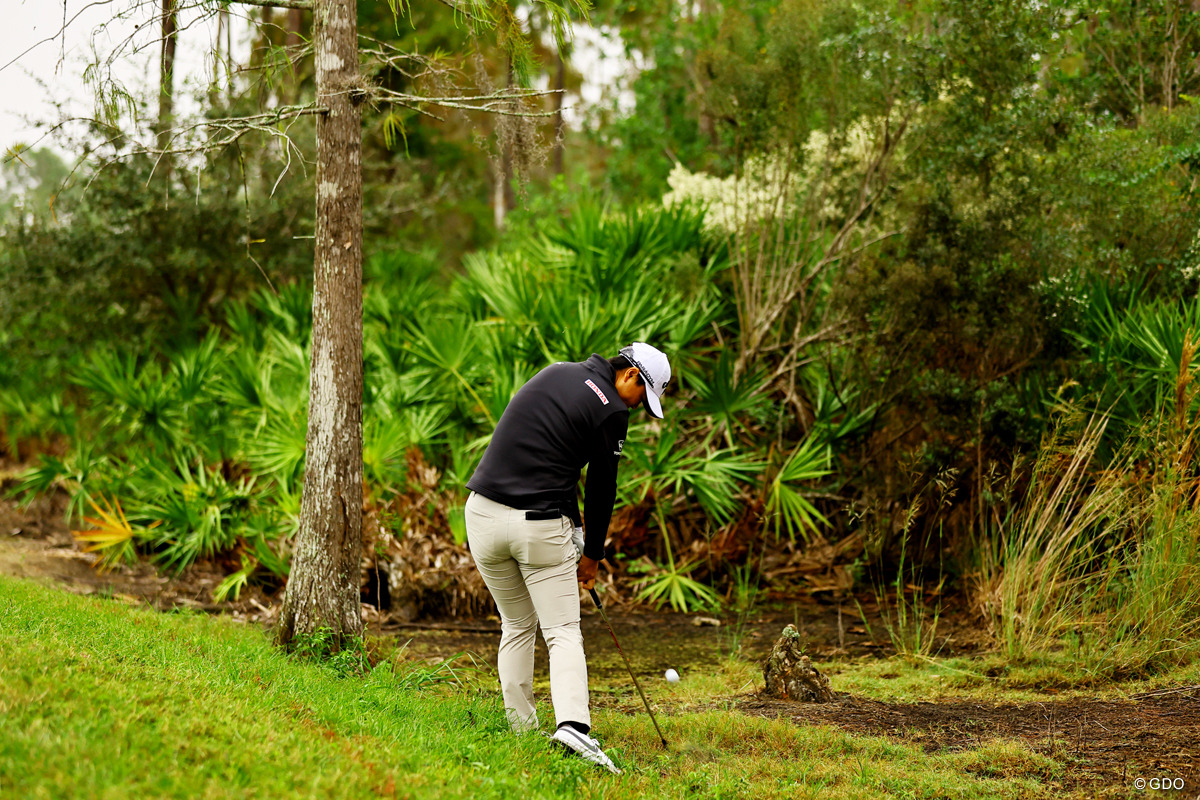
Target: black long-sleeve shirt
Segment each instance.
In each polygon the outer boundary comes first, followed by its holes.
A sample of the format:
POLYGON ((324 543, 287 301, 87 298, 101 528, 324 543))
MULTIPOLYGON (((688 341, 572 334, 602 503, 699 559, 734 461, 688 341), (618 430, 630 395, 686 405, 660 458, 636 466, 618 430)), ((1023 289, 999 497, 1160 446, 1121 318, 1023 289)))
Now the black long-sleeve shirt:
POLYGON ((581 525, 576 488, 584 465, 588 465, 583 522, 585 530, 584 554, 596 560, 602 559, 616 491, 616 472, 628 427, 629 411, 614 387, 615 369, 601 356, 594 354, 585 362, 561 362, 546 367, 521 388, 507 406, 477 469, 466 484, 469 489, 509 507, 537 511, 558 511, 581 525))

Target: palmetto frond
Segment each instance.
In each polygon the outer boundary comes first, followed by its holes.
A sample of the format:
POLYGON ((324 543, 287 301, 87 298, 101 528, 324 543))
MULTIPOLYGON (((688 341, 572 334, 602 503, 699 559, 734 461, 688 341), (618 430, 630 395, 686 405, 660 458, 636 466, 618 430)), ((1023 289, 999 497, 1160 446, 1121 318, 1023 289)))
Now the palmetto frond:
POLYGON ((225 321, 235 338, 240 341, 241 348, 256 352, 260 350, 263 344, 262 329, 253 303, 245 299, 230 299, 225 306, 225 321))
POLYGON ((612 214, 595 202, 582 202, 561 226, 547 232, 547 241, 573 254, 572 277, 579 287, 590 293, 607 297, 628 297, 640 281, 647 277, 661 276, 673 257, 694 247, 702 238, 703 215, 691 207, 641 209, 612 214))
POLYGON ((212 332, 196 347, 186 350, 171 359, 170 370, 175 379, 182 400, 189 403, 198 400, 215 378, 223 356, 218 349, 219 337, 212 332))
POLYGON ((294 342, 308 342, 311 337, 312 315, 312 290, 303 282, 281 285, 276 293, 264 288, 257 292, 254 299, 254 305, 264 317, 267 329, 278 331, 294 342))
POLYGON ((156 466, 151 468, 154 499, 143 504, 140 512, 162 524, 153 536, 159 561, 170 568, 182 570, 198 559, 229 550, 237 544, 238 532, 235 522, 245 516, 250 509, 254 493, 255 478, 243 478, 231 484, 219 470, 206 468, 201 462, 193 465, 177 457, 174 470, 156 466))
POLYGON ((813 432, 828 444, 835 444, 841 439, 859 436, 868 430, 876 415, 877 405, 871 404, 856 407, 859 393, 851 387, 844 387, 840 393, 835 391, 826 372, 815 365, 810 365, 801 374, 801 378, 808 392, 814 417, 813 432))
POLYGON ((310 358, 305 346, 285 333, 275 329, 268 329, 266 336, 266 345, 265 352, 270 360, 279 370, 292 378, 292 385, 296 388, 306 388, 309 378, 310 358))
POLYGON ((736 354, 726 349, 720 355, 711 370, 698 372, 692 381, 698 397, 689 410, 695 413, 712 417, 718 430, 723 433, 729 446, 733 445, 732 433, 736 427, 752 437, 753 432, 744 419, 761 417, 769 405, 769 398, 764 390, 768 379, 763 371, 735 376, 736 354))
POLYGON ((407 406, 397 415, 385 417, 374 417, 364 425, 364 469, 368 480, 383 486, 394 486, 403 480, 403 456, 410 447, 429 444, 446 429, 448 410, 443 406, 407 406))
POLYGON ((613 356, 620 347, 635 339, 649 339, 662 327, 670 306, 663 303, 661 293, 647 281, 642 283, 627 297, 605 299, 599 295, 581 294, 561 298, 545 305, 540 331, 547 361, 567 360, 576 361, 585 359, 594 353, 613 356))
POLYGON ((156 522, 144 528, 136 528, 130 524, 118 499, 114 498, 111 504, 101 496, 99 504, 92 500, 87 500, 96 516, 84 517, 84 521, 94 527, 87 530, 71 531, 76 541, 88 543, 85 552, 99 552, 99 558, 96 563, 97 567, 103 570, 124 562, 132 563, 136 554, 135 539, 140 535, 158 526, 160 522, 156 522))
POLYGON ((699 561, 680 566, 673 564, 651 567, 651 573, 635 582, 641 588, 635 598, 640 601, 651 602, 657 609, 666 603, 679 612, 690 612, 718 607, 720 603, 718 596, 711 588, 689 576, 699 565, 699 561))
POLYGON ((482 393, 493 418, 499 419, 508 404, 516 393, 534 374, 533 370, 524 363, 515 361, 499 369, 491 376, 491 380, 482 393))
POLYGON ((133 436, 145 436, 154 442, 171 448, 183 435, 183 401, 173 380, 166 378, 157 363, 149 361, 139 365, 137 358, 131 354, 100 351, 93 354, 91 361, 83 367, 74 379, 76 383, 97 393, 107 405, 107 422, 133 436))
POLYGON ((1153 302, 1137 302, 1135 297, 1130 299, 1131 306, 1127 308, 1101 285, 1091 289, 1089 303, 1084 309, 1080 330, 1072 332, 1074 337, 1090 354, 1091 359, 1105 383, 1100 403, 1104 407, 1113 407, 1112 416, 1127 425, 1134 424, 1172 397, 1183 363, 1184 343, 1189 332, 1200 331, 1200 301, 1161 300, 1153 302))
POLYGON ((369 328, 396 329, 404 327, 409 320, 434 304, 441 291, 436 278, 442 263, 436 252, 423 252, 393 251, 377 254, 364 263, 364 275, 369 279, 368 290, 364 295, 364 325, 369 328))
POLYGON ((668 346, 672 351, 672 365, 674 370, 680 374, 680 379, 698 373, 703 352, 693 349, 690 345, 711 335, 714 327, 721 325, 726 321, 723 316, 726 311, 721 300, 712 289, 690 299, 681 301, 673 308, 664 310, 664 328, 668 346))
POLYGON ((258 564, 256 560, 243 553, 241 557, 241 568, 225 577, 213 590, 213 597, 216 602, 223 602, 231 598, 235 601, 240 598, 240 593, 249 583, 250 577, 257 568, 258 564))
POLYGON ((495 419, 480 395, 474 382, 468 377, 468 373, 475 364, 474 358, 478 345, 476 329, 469 319, 459 315, 438 318, 413 331, 412 342, 409 346, 410 351, 416 359, 424 364, 435 384, 456 383, 461 391, 473 402, 469 404, 486 416, 490 424, 495 425, 495 419))
POLYGON ((650 497, 657 501, 659 495, 694 498, 711 520, 718 524, 724 524, 733 518, 740 504, 744 484, 763 471, 763 464, 752 455, 740 454, 729 449, 711 450, 705 445, 690 447, 682 442, 677 427, 662 428, 653 446, 642 444, 643 429, 635 428, 624 451, 632 466, 619 491, 626 502, 636 504, 650 497))
POLYGON ((226 364, 222 382, 216 390, 217 396, 221 401, 235 409, 251 410, 265 414, 266 409, 277 406, 272 384, 273 367, 271 361, 263 356, 261 352, 247 348, 237 348, 226 364))
POLYGON ((547 296, 544 290, 549 276, 544 262, 522 259, 519 254, 507 255, 493 252, 472 254, 464 258, 467 276, 462 287, 469 302, 473 295, 485 304, 487 316, 512 325, 522 326, 539 319, 539 308, 543 301, 552 302, 555 298, 547 296))
POLYGON ((270 417, 258 434, 244 441, 245 457, 256 473, 276 478, 286 486, 292 486, 299 481, 306 455, 307 433, 307 420, 303 414, 277 414, 270 417))
POLYGON ((803 494, 800 484, 817 480, 829 474, 830 453, 827 445, 818 442, 816 438, 810 437, 800 444, 783 463, 770 484, 766 502, 767 526, 774 529, 776 536, 785 534, 791 538, 808 538, 809 534, 817 530, 818 524, 826 525, 830 524, 803 494))
POLYGON ((91 356, 90 363, 84 364, 80 372, 74 376, 74 382, 101 395, 110 400, 125 404, 129 403, 138 386, 138 377, 139 373, 138 360, 135 354, 98 351, 91 356))
POLYGON ((679 485, 696 498, 708 517, 720 526, 733 520, 741 506, 745 485, 762 473, 764 464, 753 455, 735 452, 731 449, 723 449, 694 457, 685 463, 685 472, 679 485))

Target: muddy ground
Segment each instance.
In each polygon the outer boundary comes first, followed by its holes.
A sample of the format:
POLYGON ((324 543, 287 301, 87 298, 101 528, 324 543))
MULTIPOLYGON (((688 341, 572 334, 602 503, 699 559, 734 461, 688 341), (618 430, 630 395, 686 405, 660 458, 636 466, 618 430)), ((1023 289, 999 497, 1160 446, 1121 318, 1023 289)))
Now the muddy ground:
MULTIPOLYGON (((747 687, 746 694, 720 702, 748 714, 784 719, 803 725, 828 725, 859 734, 884 736, 919 745, 927 751, 967 749, 993 738, 1016 740, 1068 764, 1066 774, 1047 778, 1067 792, 1089 796, 1143 796, 1135 781, 1156 778, 1182 778, 1186 787, 1172 796, 1200 797, 1200 691, 1193 689, 1113 701, 1078 699, 1023 704, 947 701, 920 703, 887 703, 843 694, 826 706, 764 700, 747 687)), ((609 612, 617 634, 639 677, 657 679, 668 666, 683 672, 716 666, 734 652, 749 661, 762 661, 785 624, 795 623, 815 660, 887 657, 890 653, 878 608, 864 598, 837 602, 801 597, 784 610, 707 621, 692 615, 648 612, 616 607, 609 612)), ((45 499, 24 510, 0 500, 0 573, 55 583, 70 591, 143 603, 159 609, 187 608, 224 613, 243 621, 266 625, 273 621, 279 599, 254 588, 234 604, 215 604, 211 592, 225 573, 215 566, 196 566, 170 579, 147 565, 97 572, 92 555, 81 552, 61 518, 61 504, 45 499)), ((367 615, 372 633, 398 638, 412 657, 433 661, 468 652, 482 665, 494 665, 500 629, 496 619, 399 621, 371 609, 367 615)), ((583 627, 598 704, 644 714, 627 683, 626 671, 597 612, 585 604, 583 627)), ((943 655, 973 653, 985 644, 984 634, 963 614, 964 621, 944 616, 939 629, 943 655)), ((545 646, 539 645, 539 681, 546 681, 545 646)))
MULTIPOLYGON (((1183 789, 1177 794, 1189 798, 1200 795, 1200 690, 1193 690, 1127 700, 1105 701, 1081 699, 1024 704, 940 701, 935 703, 893 704, 843 695, 834 703, 824 705, 788 703, 747 697, 738 706, 743 712, 789 720, 798 724, 827 724, 855 733, 886 736, 919 745, 928 752, 973 748, 990 739, 1019 740, 1035 750, 1069 764, 1067 770, 1058 780, 1063 789, 1091 796, 1138 796, 1136 779, 1182 779, 1183 789)), ((996 773, 1004 773, 1004 765, 996 765, 996 773)))

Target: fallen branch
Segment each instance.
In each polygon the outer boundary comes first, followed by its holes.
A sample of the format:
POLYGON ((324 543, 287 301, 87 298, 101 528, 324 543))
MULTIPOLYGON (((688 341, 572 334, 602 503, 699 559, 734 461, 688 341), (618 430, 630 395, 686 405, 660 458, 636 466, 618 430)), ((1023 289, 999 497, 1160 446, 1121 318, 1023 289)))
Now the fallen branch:
POLYGON ((306 0, 234 0, 237 4, 264 7, 273 7, 303 10, 313 10, 313 3, 306 0))

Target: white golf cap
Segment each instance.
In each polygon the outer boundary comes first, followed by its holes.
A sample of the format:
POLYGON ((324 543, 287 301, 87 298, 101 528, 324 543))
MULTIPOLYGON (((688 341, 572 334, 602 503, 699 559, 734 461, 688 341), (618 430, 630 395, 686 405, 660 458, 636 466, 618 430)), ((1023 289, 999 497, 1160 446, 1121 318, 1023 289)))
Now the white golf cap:
POLYGON ((671 377, 671 369, 667 357, 658 349, 644 342, 635 342, 631 345, 623 348, 618 353, 629 360, 632 365, 637 368, 646 386, 645 405, 650 414, 657 418, 663 418, 661 398, 671 377))

